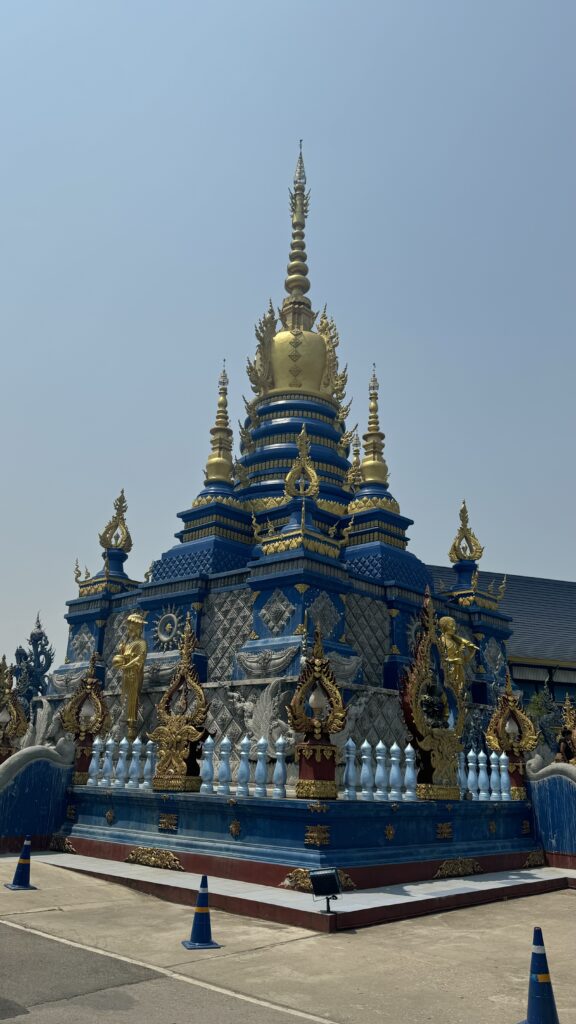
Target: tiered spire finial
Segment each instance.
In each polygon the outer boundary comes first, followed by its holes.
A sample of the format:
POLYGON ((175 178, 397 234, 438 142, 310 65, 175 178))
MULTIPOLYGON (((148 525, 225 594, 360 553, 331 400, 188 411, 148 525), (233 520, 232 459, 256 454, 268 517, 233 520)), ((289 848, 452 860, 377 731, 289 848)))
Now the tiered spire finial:
POLYGON ((104 551, 112 549, 123 551, 126 555, 132 550, 132 540, 126 523, 125 516, 128 507, 123 488, 114 503, 114 514, 99 537, 99 541, 104 551))
POLYGON ((469 526, 469 516, 465 500, 463 499, 459 514, 460 525, 449 552, 449 558, 452 563, 457 563, 463 561, 472 561, 477 562, 482 556, 484 548, 480 543, 478 539, 469 526))
POLYGON ((374 363, 369 385, 369 415, 367 432, 363 435, 364 447, 364 457, 361 464, 362 477, 365 483, 376 483, 387 487, 389 473, 387 464, 383 456, 385 434, 380 430, 379 421, 378 396, 379 386, 374 363))
POLYGON ((233 483, 232 439, 233 435, 229 422, 228 407, 228 378, 224 364, 219 379, 219 396, 215 424, 211 429, 211 452, 207 461, 205 479, 206 484, 216 482, 233 483))
POLYGON ((300 140, 300 149, 294 177, 294 188, 290 192, 290 206, 292 218, 292 238, 285 286, 288 296, 283 303, 281 314, 284 325, 290 329, 296 328, 310 330, 316 316, 312 311, 310 301, 305 294, 310 290, 305 242, 305 224, 309 206, 310 193, 306 191, 306 177, 302 152, 302 140, 300 140))

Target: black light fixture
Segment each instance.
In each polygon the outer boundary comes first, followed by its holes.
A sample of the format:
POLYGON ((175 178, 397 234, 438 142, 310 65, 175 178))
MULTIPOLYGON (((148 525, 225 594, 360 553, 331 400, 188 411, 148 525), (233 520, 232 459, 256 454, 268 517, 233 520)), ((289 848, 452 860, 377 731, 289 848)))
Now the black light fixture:
POLYGON ((322 898, 326 898, 326 912, 331 913, 330 900, 337 899, 341 891, 340 877, 337 869, 330 868, 326 869, 310 870, 309 874, 314 897, 322 898))

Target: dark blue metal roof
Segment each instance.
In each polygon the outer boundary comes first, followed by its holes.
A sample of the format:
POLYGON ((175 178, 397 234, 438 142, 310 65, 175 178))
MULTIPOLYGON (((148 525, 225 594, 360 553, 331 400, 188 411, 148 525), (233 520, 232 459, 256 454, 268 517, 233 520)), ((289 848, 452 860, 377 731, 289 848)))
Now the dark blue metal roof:
MULTIPOLYGON (((499 606, 499 612, 512 617, 513 634, 507 642, 509 659, 519 658, 539 660, 555 663, 564 662, 576 663, 576 582, 571 582, 513 575, 508 575, 505 595, 499 606)), ((454 571, 450 567, 429 566, 435 585, 440 591, 454 587, 456 578, 454 571)), ((479 576, 479 589, 486 590, 491 581, 495 580, 496 591, 503 574, 480 571, 479 576)))

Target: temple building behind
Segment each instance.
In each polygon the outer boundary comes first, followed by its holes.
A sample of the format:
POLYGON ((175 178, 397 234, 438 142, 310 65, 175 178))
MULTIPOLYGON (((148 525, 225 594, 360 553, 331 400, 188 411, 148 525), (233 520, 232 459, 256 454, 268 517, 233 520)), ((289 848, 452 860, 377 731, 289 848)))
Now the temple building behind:
POLYGON ((304 235, 309 203, 303 159, 300 152, 291 195, 291 241, 283 302, 277 310, 271 302, 256 327, 256 349, 246 368, 251 392, 239 431, 239 459, 233 457, 234 440, 228 412, 228 378, 224 369, 219 378, 214 423, 209 432, 204 488, 189 507, 178 514, 177 543, 153 560, 144 582, 131 579, 126 566, 132 543, 126 520, 127 504, 123 493, 116 499, 113 516, 100 535, 104 566, 94 577, 76 570, 77 594, 68 603, 69 638, 65 664, 52 675, 53 696, 70 693, 94 653, 97 671, 109 694, 118 693, 121 675, 112 658, 126 635, 129 616, 140 612, 147 649, 140 728, 151 728, 156 704, 178 660, 178 649, 188 612, 199 644, 193 657, 202 682, 212 690, 209 729, 236 740, 249 728, 257 736, 266 723, 285 728, 285 707, 317 627, 349 707, 348 736, 406 738, 397 693, 414 653, 425 590, 429 588, 447 643, 467 645, 466 682, 472 706, 483 713, 496 701, 510 663, 514 682, 528 695, 547 681, 558 701, 576 690, 576 584, 479 572, 483 548, 471 528, 465 503, 454 517, 455 536, 446 567, 428 566, 408 549, 411 520, 392 491, 379 409, 379 385, 375 370, 366 384, 363 414, 366 426, 361 436, 350 422, 346 366, 341 366, 339 333, 325 306, 318 313, 312 309, 304 235))

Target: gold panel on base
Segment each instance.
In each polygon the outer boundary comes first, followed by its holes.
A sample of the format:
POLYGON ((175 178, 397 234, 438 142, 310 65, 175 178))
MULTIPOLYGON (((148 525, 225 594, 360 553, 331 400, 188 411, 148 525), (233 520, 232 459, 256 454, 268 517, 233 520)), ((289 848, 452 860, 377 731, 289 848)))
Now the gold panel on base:
POLYGON ((200 792, 201 780, 199 776, 186 776, 182 777, 166 776, 154 776, 152 784, 153 791, 190 792, 200 792))
POLYGON ((296 798, 312 798, 337 799, 338 792, 336 782, 331 780, 301 780, 299 779, 296 784, 296 798))
POLYGON ((73 785, 78 786, 83 786, 87 785, 88 777, 88 771, 84 772, 74 772, 73 777, 73 785))
POLYGON ((512 786, 510 790, 511 799, 518 801, 525 801, 527 798, 526 788, 522 786, 512 786))
POLYGON ((460 800, 460 790, 458 786, 446 786, 423 783, 418 783, 416 789, 417 799, 426 800, 445 800, 456 801, 460 800))

